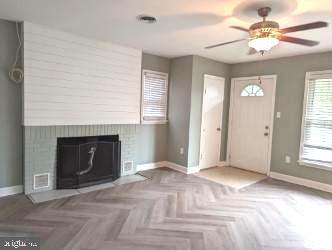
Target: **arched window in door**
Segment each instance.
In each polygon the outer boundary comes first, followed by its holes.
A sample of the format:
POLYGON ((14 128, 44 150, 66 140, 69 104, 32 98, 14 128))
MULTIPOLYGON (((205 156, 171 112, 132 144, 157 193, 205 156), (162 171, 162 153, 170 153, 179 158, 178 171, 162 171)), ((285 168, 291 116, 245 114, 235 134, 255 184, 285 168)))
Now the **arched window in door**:
POLYGON ((241 96, 244 97, 260 97, 264 96, 264 92, 262 88, 259 86, 255 84, 250 84, 243 88, 243 90, 241 92, 241 96))

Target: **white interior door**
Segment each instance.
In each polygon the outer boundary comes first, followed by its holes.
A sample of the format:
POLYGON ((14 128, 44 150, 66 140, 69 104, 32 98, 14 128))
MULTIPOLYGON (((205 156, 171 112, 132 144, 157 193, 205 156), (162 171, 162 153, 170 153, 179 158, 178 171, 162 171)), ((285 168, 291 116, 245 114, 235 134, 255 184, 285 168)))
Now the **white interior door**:
POLYGON ((275 75, 258 78, 239 78, 233 79, 232 84, 229 136, 230 142, 228 156, 230 165, 236 167, 265 174, 269 171, 271 152, 273 121, 276 79, 275 75))
POLYGON ((220 155, 221 138, 222 120, 224 89, 225 80, 222 78, 208 75, 204 75, 204 90, 202 110, 201 136, 200 151, 200 162, 199 164, 201 169, 206 168, 217 166, 219 161, 220 155))

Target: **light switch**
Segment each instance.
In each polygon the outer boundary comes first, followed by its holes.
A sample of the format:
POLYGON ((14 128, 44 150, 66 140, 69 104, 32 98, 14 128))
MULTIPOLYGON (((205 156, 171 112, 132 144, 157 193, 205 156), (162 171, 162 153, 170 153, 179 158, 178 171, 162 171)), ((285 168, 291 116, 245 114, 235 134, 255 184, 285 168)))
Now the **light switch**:
POLYGON ((183 155, 184 153, 184 148, 182 146, 180 149, 180 154, 183 155))
POLYGON ((280 119, 281 117, 281 112, 277 112, 276 114, 276 118, 280 119))
POLYGON ((285 163, 287 163, 287 164, 291 163, 291 157, 287 155, 285 157, 285 163))

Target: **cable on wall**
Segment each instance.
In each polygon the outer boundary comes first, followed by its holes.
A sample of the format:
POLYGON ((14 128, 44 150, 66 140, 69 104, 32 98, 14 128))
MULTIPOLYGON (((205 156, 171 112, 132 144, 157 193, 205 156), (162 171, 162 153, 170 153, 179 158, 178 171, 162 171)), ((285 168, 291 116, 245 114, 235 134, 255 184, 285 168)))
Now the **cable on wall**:
POLYGON ((22 82, 24 77, 24 73, 22 68, 18 66, 18 60, 20 55, 22 44, 19 32, 18 22, 16 22, 16 32, 18 40, 18 47, 16 51, 15 61, 12 66, 9 72, 9 79, 16 83, 20 83, 22 82))

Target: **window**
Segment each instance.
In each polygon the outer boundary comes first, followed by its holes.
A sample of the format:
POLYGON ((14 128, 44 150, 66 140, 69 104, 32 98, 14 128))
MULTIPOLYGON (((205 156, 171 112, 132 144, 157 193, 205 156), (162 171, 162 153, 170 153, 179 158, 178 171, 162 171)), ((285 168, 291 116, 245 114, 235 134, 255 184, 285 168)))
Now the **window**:
POLYGON ((264 96, 264 92, 262 88, 260 86, 253 84, 254 85, 249 85, 244 88, 241 92, 241 96, 244 97, 251 97, 264 96))
POLYGON ((330 167, 332 170, 332 71, 326 71, 324 72, 313 72, 307 73, 306 82, 304 101, 304 105, 302 127, 302 133, 300 153, 300 164, 322 167, 330 167))
POLYGON ((147 70, 143 70, 142 83, 143 87, 142 92, 142 123, 163 123, 167 122, 167 117, 168 95, 168 74, 164 73, 151 71, 147 70))

